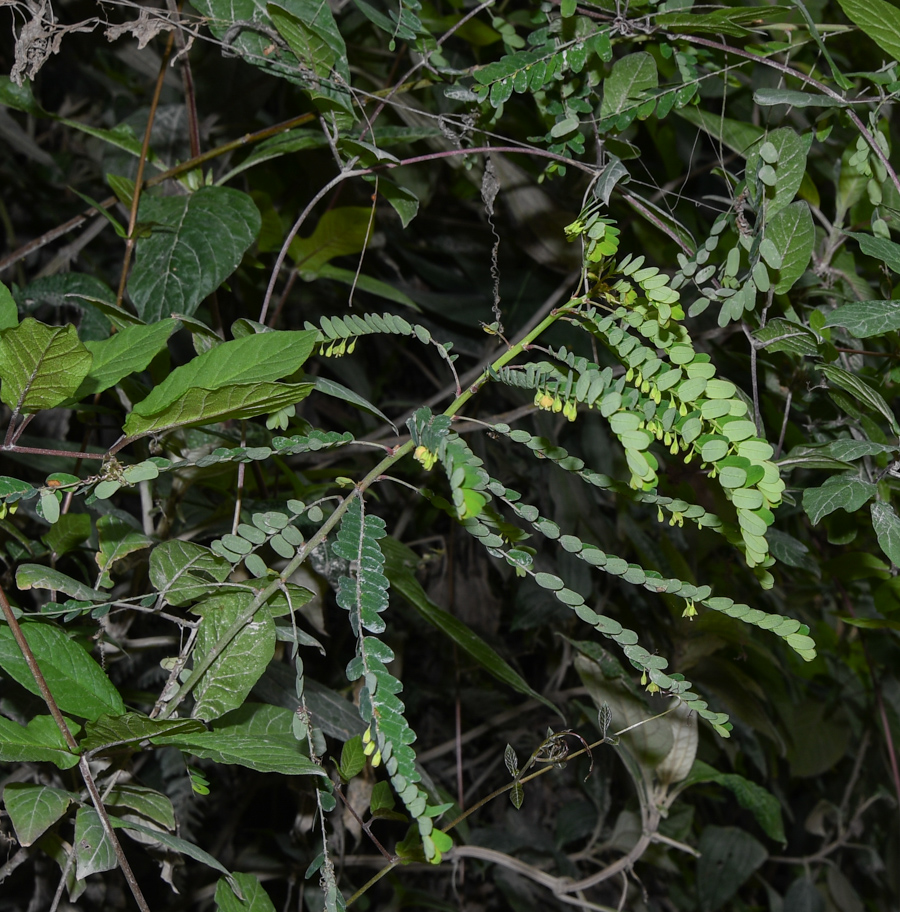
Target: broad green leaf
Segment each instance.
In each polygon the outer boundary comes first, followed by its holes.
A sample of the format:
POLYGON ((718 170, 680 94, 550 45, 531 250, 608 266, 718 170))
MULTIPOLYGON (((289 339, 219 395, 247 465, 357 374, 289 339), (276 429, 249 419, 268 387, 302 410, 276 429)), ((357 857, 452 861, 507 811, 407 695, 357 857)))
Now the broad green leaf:
POLYGON ((216 656, 194 689, 195 703, 191 716, 208 722, 240 707, 274 655, 276 638, 274 623, 268 611, 260 610, 226 644, 222 637, 242 618, 253 599, 252 594, 231 592, 209 598, 195 606, 193 610, 202 614, 193 657, 195 667, 212 655, 216 656))
POLYGON ((297 267, 302 273, 315 276, 319 273, 320 268, 334 258, 359 253, 366 245, 373 212, 369 207, 343 207, 329 210, 322 215, 312 235, 305 238, 296 237, 289 247, 289 254, 297 267))
POLYGON ((900 300, 873 300, 854 302, 840 306, 826 316, 825 326, 841 326, 857 338, 862 339, 880 335, 900 329, 900 300))
POLYGON ((104 601, 110 598, 109 594, 95 589, 70 577, 55 569, 36 564, 22 564, 17 568, 16 577, 17 587, 21 590, 37 589, 59 591, 76 599, 88 601, 104 601))
POLYGON ((870 508, 873 522, 873 527, 877 537, 878 543, 882 550, 896 567, 900 567, 900 520, 892 506, 888 503, 878 501, 871 504, 870 508))
POLYGON ((85 724, 85 734, 78 744, 83 750, 88 751, 138 743, 153 736, 170 734, 191 733, 207 730, 199 720, 182 719, 164 720, 151 719, 136 712, 129 712, 122 715, 116 716, 105 714, 95 721, 90 721, 85 724))
POLYGON ((0 80, 0 104, 39 117, 48 116, 46 111, 37 103, 33 96, 30 80, 24 80, 20 86, 7 75, 1 75, 0 80))
POLYGON ((196 388, 208 391, 230 388, 236 385, 275 381, 292 375, 297 372, 312 352, 318 334, 314 330, 298 331, 278 331, 250 335, 217 345, 171 372, 162 383, 158 384, 147 397, 135 406, 133 414, 144 417, 157 414, 180 399, 185 393, 196 388))
POLYGON ((694 13, 685 8, 659 14, 654 17, 654 23, 663 30, 674 32, 687 32, 691 34, 719 34, 737 37, 742 37, 752 34, 751 30, 759 26, 762 21, 771 20, 782 7, 751 6, 749 7, 728 7, 705 13, 694 13))
POLYGON ((900 245, 887 239, 863 233, 853 232, 844 232, 850 237, 854 238, 858 243, 863 253, 880 260, 895 273, 900 273, 900 245))
POLYGON ((750 811, 768 837, 780 843, 786 843, 780 804, 777 798, 763 787, 737 774, 722 773, 700 760, 695 760, 688 777, 681 785, 682 789, 700 782, 714 782, 732 791, 742 807, 750 811))
POLYGON ((236 873, 232 876, 240 889, 243 899, 239 899, 235 892, 225 878, 221 878, 216 885, 215 900, 218 912, 276 912, 275 907, 257 877, 251 874, 236 873))
POLYGON ((765 133, 764 129, 753 124, 728 118, 692 105, 675 110, 679 116, 708 133, 715 140, 719 141, 729 149, 739 155, 746 156, 749 150, 765 133))
POLYGON ((766 238, 772 241, 782 257, 782 267, 777 272, 778 279, 774 286, 775 294, 783 294, 790 290, 805 271, 811 258, 815 239, 815 232, 808 204, 802 201, 796 201, 780 211, 766 223, 765 232, 766 238))
MULTIPOLYGON (((757 145, 752 148, 747 157, 747 175, 756 175, 762 165, 760 150, 764 144, 771 144, 777 154, 777 163, 775 167, 776 181, 774 187, 774 195, 769 198, 766 207, 767 225, 771 223, 772 218, 791 204, 799 188, 806 170, 807 157, 813 138, 813 133, 798 135, 791 127, 783 127, 772 131, 762 137, 757 145)), ((783 257, 785 252, 776 239, 772 238, 783 257)), ((804 208, 808 210, 807 204, 802 204, 804 208)))
POLYGON ((8 407, 27 413, 55 407, 71 396, 77 389, 91 367, 92 355, 80 341, 74 326, 58 327, 48 326, 29 317, 16 326, 0 331, 0 398, 8 407))
POLYGON ((145 322, 154 323, 173 313, 193 315, 202 301, 233 273, 261 227, 260 213, 250 196, 234 189, 218 187, 204 187, 189 196, 154 197, 146 194, 141 197, 138 222, 154 224, 150 237, 137 239, 135 264, 128 281, 128 293, 139 315, 145 322))
POLYGON ((3 789, 3 801, 16 833, 19 843, 26 847, 31 845, 51 826, 63 816, 72 801, 79 799, 76 794, 59 789, 32 783, 10 782, 3 789))
POLYGON ((389 536, 379 541, 385 557, 385 572, 393 588, 417 610, 424 620, 439 630, 468 654, 498 681, 560 713, 556 706, 529 686, 525 680, 491 647, 465 624, 430 600, 412 570, 418 560, 416 553, 389 536))
MULTIPOLYGON (((0 715, 0 761, 8 763, 46 761, 53 763, 60 769, 69 769, 78 763, 79 757, 70 751, 62 734, 54 719, 50 715, 34 717, 25 727, 0 715)), ((76 724, 69 721, 70 730, 76 731, 81 728, 76 724)))
POLYGON ((300 128, 288 131, 258 144, 248 156, 241 162, 216 181, 217 185, 224 185, 240 173, 254 166, 279 157, 299 151, 327 147, 328 143, 321 130, 313 130, 300 128))
POLYGON ((822 447, 817 451, 839 460, 850 462, 856 461, 864 456, 872 456, 887 453, 895 453, 898 447, 887 444, 882 444, 867 440, 842 439, 834 441, 822 447))
POLYGON ((49 548, 56 554, 60 556, 66 554, 86 540, 91 535, 91 520, 89 515, 85 513, 68 513, 60 516, 58 520, 42 538, 49 548))
POLYGON ((172 318, 148 325, 136 324, 125 328, 104 340, 85 342, 86 347, 94 357, 90 370, 73 397, 77 401, 115 386, 119 381, 133 373, 143 371, 165 346, 169 337, 178 326, 178 322, 172 318))
POLYGON ((388 283, 363 274, 357 276, 355 271, 336 267, 326 263, 317 271, 316 278, 334 280, 350 286, 355 285, 357 289, 406 306, 420 313, 422 309, 407 295, 388 283))
MULTIPOLYGON (((35 621, 21 620, 20 625, 51 692, 62 711, 85 719, 95 719, 104 713, 118 715, 126 711, 121 697, 101 668, 84 649, 67 636, 63 630, 53 625, 35 621)), ((0 627, 0 665, 7 674, 32 693, 40 696, 40 690, 7 624, 0 627)))
MULTIPOLYGON (((127 418, 123 428, 126 435, 133 437, 154 433, 162 433, 181 427, 191 427, 227 420, 243 420, 278 411, 303 399, 315 388, 313 383, 298 383, 294 384, 263 382, 235 384, 221 389, 209 390, 196 388, 189 390, 174 402, 148 417, 143 417, 134 410, 127 418)), ((246 338, 263 338, 258 336, 246 338)))
POLYGON ((900 11, 893 5, 883 0, 839 0, 840 6, 851 21, 860 28, 861 32, 871 38, 883 50, 896 60, 900 60, 900 11))
POLYGON ((322 767, 308 759, 292 732, 293 713, 289 710, 264 704, 247 703, 213 722, 211 731, 188 735, 166 736, 151 739, 154 744, 175 746, 186 753, 225 764, 234 763, 262 772, 277 772, 287 775, 327 775, 322 767))
POLYGON ((340 771, 341 775, 344 780, 349 780, 361 772, 365 766, 366 762, 361 736, 355 736, 345 742, 342 749, 340 763, 340 771))
POLYGON ((183 606, 219 589, 233 569, 227 560, 211 551, 208 547, 185 541, 171 540, 156 547, 151 554, 149 572, 150 579, 162 598, 173 606, 183 606))
POLYGON ((93 807, 80 807, 76 813, 74 847, 76 866, 76 878, 82 879, 92 874, 111 870, 118 865, 113 844, 106 833, 99 815, 93 807))
POLYGON ((859 377, 834 365, 820 365, 815 366, 833 383, 850 393, 859 401, 866 404, 869 408, 880 413, 887 421, 896 435, 900 437, 900 427, 891 408, 880 394, 859 377))
POLYGON ((397 213, 400 218, 402 226, 405 229, 417 214, 419 207, 419 198, 410 190, 397 184, 382 176, 378 183, 378 193, 387 200, 397 213))
POLYGON ((851 513, 856 511, 876 494, 876 485, 862 481, 857 475, 840 475, 829 478, 822 486, 805 488, 802 499, 803 507, 814 526, 822 519, 839 508, 851 513))
POLYGON ((601 121, 636 106, 639 101, 644 100, 646 90, 655 89, 658 84, 658 75, 656 63, 653 57, 647 52, 635 52, 619 59, 614 64, 611 72, 603 84, 603 96, 600 112, 601 121))
POLYGON ((105 805, 110 808, 127 808, 134 811, 171 831, 175 829, 176 824, 173 806, 169 798, 165 795, 155 790, 143 786, 130 784, 117 784, 104 800, 105 805))
POLYGON ((27 316, 44 307, 54 308, 54 312, 65 312, 74 307, 81 311, 82 316, 78 328, 79 337, 82 341, 107 338, 109 334, 109 325, 118 321, 135 319, 116 305, 116 295, 104 282, 92 275, 70 272, 44 276, 34 280, 22 289, 15 292, 14 296, 21 312, 27 316))
POLYGON ((0 331, 16 326, 18 323, 18 308, 7 286, 0 282, 0 331))
POLYGON ((761 106, 768 106, 784 104, 799 108, 812 107, 846 107, 849 103, 842 99, 822 94, 818 94, 786 89, 757 89, 754 93, 754 102, 761 106))
POLYGON ((135 552, 154 545, 154 540, 123 519, 112 514, 107 514, 97 519, 97 526, 99 550, 95 553, 95 559, 101 574, 99 585, 107 587, 112 585, 110 570, 116 562, 135 552))
POLYGON ((765 861, 768 855, 764 847, 748 833, 735 827, 724 827, 708 826, 703 830, 698 847, 700 855, 697 865, 697 890, 701 912, 716 912, 735 896, 739 889, 765 861))

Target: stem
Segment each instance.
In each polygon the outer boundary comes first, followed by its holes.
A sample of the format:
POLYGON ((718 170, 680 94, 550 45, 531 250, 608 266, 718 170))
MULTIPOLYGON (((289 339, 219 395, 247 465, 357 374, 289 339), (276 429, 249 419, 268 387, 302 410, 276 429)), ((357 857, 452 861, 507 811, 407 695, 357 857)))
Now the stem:
MULTIPOLYGON (((4 592, 0 586, 0 608, 12 632, 18 646, 33 676, 42 697, 70 750, 75 754, 79 754, 79 747, 51 692, 4 592)), ((86 756, 82 754, 79 758, 79 769, 100 819, 105 833, 111 842, 119 864, 139 908, 144 912, 150 912, 149 908, 110 821, 94 779, 86 756)))

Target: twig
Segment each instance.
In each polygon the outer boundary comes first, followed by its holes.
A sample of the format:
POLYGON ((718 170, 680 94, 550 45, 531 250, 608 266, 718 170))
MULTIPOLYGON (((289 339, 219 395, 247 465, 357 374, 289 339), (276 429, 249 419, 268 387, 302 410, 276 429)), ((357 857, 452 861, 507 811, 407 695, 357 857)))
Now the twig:
MULTIPOLYGON (((72 753, 78 754, 80 749, 49 688, 23 632, 1 586, 0 588, 0 608, 10 628, 14 638, 33 676, 44 701, 72 753)), ((80 754, 78 763, 79 769, 101 822, 104 831, 112 846, 119 865, 125 877, 134 898, 142 912, 151 912, 110 821, 94 779, 86 755, 80 754)))

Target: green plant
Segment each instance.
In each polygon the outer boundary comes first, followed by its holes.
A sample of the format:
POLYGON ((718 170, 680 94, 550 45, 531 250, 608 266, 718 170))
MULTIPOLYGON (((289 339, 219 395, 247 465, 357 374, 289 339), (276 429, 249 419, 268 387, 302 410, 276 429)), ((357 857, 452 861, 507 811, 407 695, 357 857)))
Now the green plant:
MULTIPOLYGON (((892 504, 900 431, 892 404, 899 323, 894 303, 900 182, 891 162, 900 14, 846 0, 836 9, 735 6, 706 11, 671 3, 496 5, 246 3, 201 0, 192 11, 145 7, 100 33, 78 4, 61 4, 79 25, 62 25, 48 4, 23 6, 0 98, 27 175, 1 213, 8 234, 41 235, 0 261, 10 280, 0 287, 0 399, 7 408, 1 511, 0 761, 16 774, 4 784, 3 803, 18 848, 0 870, 0 881, 43 853, 61 866, 53 908, 122 872, 137 906, 215 902, 220 910, 275 908, 258 875, 270 863, 282 902, 332 910, 385 898, 410 906, 450 901, 450 880, 397 874, 400 865, 467 858, 496 871, 486 906, 531 909, 537 901, 592 908, 641 903, 663 888, 679 910, 784 905, 888 908, 897 886, 877 865, 853 856, 856 834, 888 871, 897 840, 887 804, 900 796, 896 646, 900 521, 892 504), (289 786, 298 792, 295 823, 273 811, 246 856, 238 848, 249 805, 217 807, 223 794, 271 794, 289 786), (462 715, 471 713, 513 780, 485 795, 491 771, 463 761, 462 715), (152 91, 105 48, 123 33, 165 48, 152 91), (148 893, 153 858, 174 887, 176 859, 219 877, 207 895, 148 893), (417 749, 423 738, 453 738, 456 764, 433 774, 417 749), (54 241, 68 212, 81 234, 55 259, 25 260, 54 241), (495 737, 522 709, 502 706, 516 692, 547 719, 495 737), (357 877, 349 839, 376 847, 380 872, 357 877), (852 26, 868 28, 887 63, 870 72, 852 26), (540 837, 528 793, 557 817, 555 839, 540 837), (96 109, 69 116, 96 79, 108 86, 96 109), (119 830, 148 847, 132 871, 119 830), (705 151, 684 170, 670 151, 700 143, 705 151), (745 816, 722 813, 715 785, 730 790, 745 816), (868 881, 852 884, 828 867, 838 857, 868 881), (41 72, 74 73, 69 99, 41 72), (628 879, 639 860, 652 872, 649 890, 628 879), (615 777, 629 784, 629 800, 612 800, 615 777), (778 857, 752 830, 792 849, 778 857), (495 799, 508 790, 521 824, 495 799), (245 94, 233 100, 219 89, 233 79, 245 94), (212 138, 206 113, 229 125, 212 138)), ((18 890, 0 909, 25 907, 18 890)))

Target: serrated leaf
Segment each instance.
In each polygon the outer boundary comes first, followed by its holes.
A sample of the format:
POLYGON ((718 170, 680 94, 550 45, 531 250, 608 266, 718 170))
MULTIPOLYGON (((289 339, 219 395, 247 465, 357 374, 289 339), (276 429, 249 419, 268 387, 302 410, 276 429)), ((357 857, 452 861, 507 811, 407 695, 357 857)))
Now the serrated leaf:
POLYGON ((876 494, 876 485, 863 481, 856 475, 840 475, 829 478, 822 486, 805 489, 802 497, 803 507, 814 526, 823 518, 839 508, 851 513, 856 511, 876 494))
POLYGON ((126 327, 107 339, 85 342, 86 347, 94 357, 89 371, 72 398, 77 401, 115 386, 119 381, 133 373, 143 371, 165 346, 169 337, 179 325, 175 319, 166 319, 149 325, 137 324, 126 327))
MULTIPOLYGON (((60 769, 69 769, 78 763, 78 756, 70 751, 62 734, 53 718, 49 715, 35 717, 25 727, 0 715, 0 761, 8 763, 47 761, 53 763, 60 769)), ((70 722, 69 727, 77 731, 80 727, 70 722)))
MULTIPOLYGON (((121 696, 100 667, 83 648, 71 639, 58 626, 23 619, 19 623, 49 688, 61 710, 82 718, 95 719, 104 713, 119 715, 126 711, 121 696)), ((0 630, 0 665, 7 674, 33 694, 41 694, 29 667, 16 642, 8 625, 1 625, 0 630)))
POLYGON ((151 554, 149 571, 150 579, 162 598, 176 606, 183 606, 219 589, 232 570, 230 563, 207 547, 190 542, 172 540, 156 547, 151 554))
POLYGON ((603 96, 599 118, 604 119, 621 113, 636 106, 637 102, 644 99, 645 90, 655 89, 658 84, 658 75, 656 63, 653 57, 647 52, 636 52, 625 56, 616 61, 609 75, 603 83, 603 96))
POLYGON ((151 719, 138 713, 130 712, 117 716, 104 714, 98 720, 85 723, 85 734, 78 745, 85 751, 138 743, 155 735, 190 733, 207 730, 201 721, 188 719, 164 720, 151 719))
POLYGON ((288 383, 257 382, 238 384, 217 390, 190 389, 174 402, 148 417, 141 416, 135 411, 129 414, 123 427, 124 433, 131 438, 150 434, 160 434, 174 429, 204 425, 226 420, 244 420, 277 411, 304 400, 315 387, 313 383, 288 383))
POLYGON ((219 717, 242 704, 274 655, 276 638, 274 622, 269 612, 261 609, 226 643, 226 637, 232 627, 241 620, 253 598, 251 593, 230 592, 209 598, 195 606, 193 610, 201 613, 202 617, 193 654, 195 668, 209 656, 216 656, 194 689, 195 703, 191 716, 208 722, 219 717))
POLYGON ((873 300, 854 302, 840 306, 827 315, 824 326, 841 326, 858 339, 862 339, 880 335, 900 329, 900 300, 873 300))
POLYGON ((791 203, 766 222, 765 236, 773 242, 782 257, 782 267, 777 273, 778 279, 774 286, 775 294, 783 294, 790 290, 796 282, 804 273, 811 258, 815 239, 815 232, 808 204, 802 201, 791 203))
POLYGON ((871 38, 883 50, 896 60, 900 60, 900 12, 895 6, 882 0, 839 0, 841 8, 851 21, 860 28, 861 32, 871 38))
POLYGON ((63 816, 73 800, 78 800, 78 795, 60 789, 32 783, 10 782, 5 785, 3 792, 3 801, 16 833, 17 839, 22 846, 30 846, 51 826, 63 816))
POLYGON ((75 393, 91 366, 93 356, 79 339, 75 326, 51 327, 29 317, 17 325, 0 332, 0 400, 10 408, 29 413, 56 407, 75 393))
POLYGON ((276 912, 275 907, 257 877, 251 874, 235 873, 232 878, 239 888, 243 899, 239 899, 237 895, 230 885, 227 879, 222 878, 216 883, 215 900, 218 912, 276 912))
POLYGON ((238 709, 226 714, 213 722, 211 731, 203 733, 156 737, 151 738, 153 744, 175 746, 184 752, 225 764, 232 763, 262 772, 278 772, 284 775, 326 775, 322 768, 308 759, 292 732, 293 713, 289 710, 264 704, 246 703, 238 709))
POLYGON ((92 874, 111 870, 117 866, 115 850, 111 841, 96 810, 90 807, 80 807, 76 814, 74 844, 74 850, 76 865, 76 878, 82 879, 92 874))
POLYGON ((336 257, 359 253, 365 247, 371 222, 372 212, 368 207, 342 207, 327 211, 320 219, 311 236, 304 238, 296 237, 289 247, 289 254, 300 272, 312 275, 318 275, 320 268, 336 257))
POLYGON ((259 211, 250 196, 234 189, 219 187, 203 187, 189 196, 156 197, 144 194, 141 198, 137 220, 155 225, 149 237, 137 239, 135 250, 135 264, 128 281, 128 293, 140 317, 147 323, 154 323, 175 312, 192 316, 202 301, 232 274, 260 230, 261 220, 259 211))

